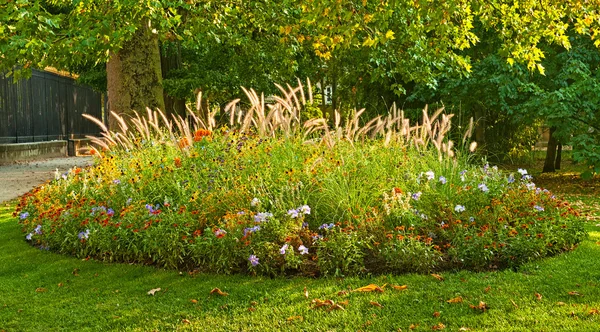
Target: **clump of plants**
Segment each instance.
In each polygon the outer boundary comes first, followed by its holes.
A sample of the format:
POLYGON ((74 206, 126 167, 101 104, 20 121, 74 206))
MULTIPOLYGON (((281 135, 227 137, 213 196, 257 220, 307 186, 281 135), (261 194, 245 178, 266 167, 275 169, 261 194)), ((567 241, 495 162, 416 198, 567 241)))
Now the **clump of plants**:
POLYGON ((579 213, 567 203, 535 185, 525 170, 505 175, 495 167, 474 165, 468 162, 468 153, 454 153, 453 142, 446 140, 451 116, 438 111, 430 117, 425 109, 420 125, 411 126, 400 111, 392 109, 389 116, 362 122, 359 111, 343 125, 338 116, 332 125, 323 119, 300 120, 303 105, 312 103, 310 89, 307 99, 301 86, 295 89, 288 86, 275 104, 265 106, 263 97, 247 89, 252 106, 243 112, 233 102, 226 108, 231 115, 230 126, 215 127, 214 119, 192 114, 192 124, 181 118, 169 119, 161 113, 149 111, 145 118, 139 117, 128 124, 120 118, 120 131, 105 131, 93 166, 85 169, 75 168, 22 197, 15 212, 22 225, 26 240, 38 247, 79 257, 121 262, 131 262, 222 273, 329 275, 417 272, 462 268, 484 270, 517 266, 525 262, 573 249, 585 235, 579 213))

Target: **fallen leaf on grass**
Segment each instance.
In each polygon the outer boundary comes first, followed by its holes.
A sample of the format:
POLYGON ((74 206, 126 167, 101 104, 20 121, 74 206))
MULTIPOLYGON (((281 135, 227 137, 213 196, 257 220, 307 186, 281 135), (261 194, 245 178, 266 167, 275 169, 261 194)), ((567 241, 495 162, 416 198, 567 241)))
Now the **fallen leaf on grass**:
POLYGON ((340 291, 336 294, 339 296, 343 296, 348 294, 348 292, 346 291, 340 291))
POLYGON ((373 306, 380 307, 378 308, 383 308, 384 306, 377 302, 371 301, 370 300, 370 304, 373 306))
POLYGON ((432 325, 432 330, 441 330, 446 328, 446 327, 443 323, 439 323, 437 324, 433 326, 432 325))
POLYGON ((407 289, 407 285, 400 285, 402 286, 396 285, 392 285, 393 288, 397 290, 405 290, 407 289))
POLYGON ((77 268, 75 268, 72 273, 74 276, 79 276, 79 269, 77 268))
POLYGON ((326 311, 329 312, 335 310, 340 310, 345 311, 345 309, 341 306, 338 304, 334 304, 332 305, 328 308, 327 309, 326 311))
POLYGON ((190 302, 194 304, 197 304, 199 302, 195 299, 191 299, 190 302))
POLYGON ((348 306, 349 305, 349 301, 347 300, 343 301, 341 301, 337 303, 344 306, 348 306))
POLYGON ((304 295, 307 300, 309 298, 309 294, 306 287, 304 287, 304 295))
POLYGON ((569 295, 574 296, 584 296, 578 292, 574 291, 570 291, 572 292, 568 292, 569 295))
POLYGON ((182 319, 182 323, 187 324, 191 324, 191 322, 187 319, 182 319))
POLYGON ((315 305, 311 308, 314 309, 327 306, 332 306, 335 304, 334 301, 330 300, 326 300, 314 299, 310 302, 315 305))
POLYGON ((444 277, 440 276, 442 275, 436 274, 431 274, 431 276, 432 276, 438 280, 440 281, 444 281, 444 277))
POLYGON ((420 325, 418 324, 411 324, 409 327, 410 330, 412 330, 418 327, 420 325))
POLYGON ((538 301, 541 301, 543 296, 541 294, 537 293, 535 293, 535 295, 538 301))
POLYGON ((491 288, 491 286, 489 286, 485 288, 484 291, 486 293, 488 293, 491 288))
POLYGON ((470 331, 471 329, 466 327, 462 327, 458 330, 461 331, 470 331))
POLYGON ((463 302, 463 298, 461 296, 445 301, 448 303, 461 303, 463 302))
POLYGON ((433 317, 437 317, 436 318, 440 316, 441 315, 439 311, 438 313, 437 311, 433 313, 433 317))
POLYGON ((221 296, 228 296, 229 294, 225 292, 222 292, 219 288, 215 288, 210 291, 210 294, 217 294, 221 296))
POLYGON ((48 290, 45 288, 40 287, 35 290, 35 291, 39 293, 45 292, 48 290))
POLYGON ((511 303, 512 303, 514 307, 518 309, 519 308, 517 304, 511 299, 511 303))
POLYGON ((477 304, 477 306, 469 304, 470 308, 475 309, 481 310, 483 312, 490 308, 488 306, 485 302, 481 301, 480 301, 478 306, 477 304))
POLYGON ((286 319, 288 322, 296 320, 300 320, 303 321, 303 317, 301 316, 292 316, 290 317, 289 317, 286 319))
POLYGON ((156 289, 152 289, 146 293, 149 295, 150 295, 154 296, 156 292, 162 291, 161 290, 161 288, 154 288, 156 289))
POLYGON ((250 307, 247 309, 249 312, 253 312, 256 311, 256 308, 252 307, 250 307))
POLYGON ((556 304, 559 306, 563 306, 567 304, 564 302, 557 302, 556 304))
POLYGON ((590 315, 600 315, 600 310, 596 309, 597 308, 593 308, 587 313, 590 315))
POLYGON ((63 283, 60 283, 56 286, 61 287, 65 286, 64 285, 63 283))
POLYGON ((384 289, 387 284, 385 284, 381 287, 380 287, 377 285, 373 284, 369 284, 369 285, 355 289, 354 292, 371 292, 375 291, 383 293, 384 291, 384 289))

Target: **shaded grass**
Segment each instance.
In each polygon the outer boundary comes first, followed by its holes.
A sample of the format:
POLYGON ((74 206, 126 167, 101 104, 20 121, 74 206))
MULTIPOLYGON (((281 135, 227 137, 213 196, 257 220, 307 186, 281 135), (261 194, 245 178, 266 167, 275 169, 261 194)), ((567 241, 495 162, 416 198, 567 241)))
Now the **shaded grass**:
POLYGON ((600 260, 600 228, 591 223, 586 226, 591 236, 573 252, 525 265, 516 271, 508 270, 484 273, 462 271, 443 274, 444 282, 427 275, 410 275, 333 279, 281 278, 271 279, 262 277, 206 275, 164 270, 148 267, 80 260, 36 249, 27 244, 16 222, 11 216, 13 205, 7 204, 0 208, 0 331, 111 330, 241 330, 396 330, 400 328, 406 331, 413 324, 418 325, 415 330, 430 330, 440 322, 453 332, 464 326, 476 330, 502 331, 557 330, 598 331, 600 315, 589 314, 592 308, 600 309, 600 271, 597 264, 600 260), (407 290, 399 291, 386 287, 384 293, 350 293, 338 296, 339 291, 353 289, 370 284, 409 285, 407 290), (336 302, 348 300, 347 309, 328 312, 322 309, 310 309, 313 298, 330 299, 336 302), (470 308, 469 304, 477 305, 481 300, 490 307, 484 312, 470 308), (225 297, 208 294, 215 286, 230 294, 225 297), (445 301, 459 296, 465 299, 463 303, 449 304, 445 301), (163 289, 154 296, 147 295, 148 290, 159 287, 163 289), (371 301, 381 304, 383 308, 372 306, 371 301), (304 295, 305 286, 309 294, 308 300, 304 295), (568 295, 574 291, 583 296, 568 295), (541 300, 537 300, 536 293, 542 294, 541 300))

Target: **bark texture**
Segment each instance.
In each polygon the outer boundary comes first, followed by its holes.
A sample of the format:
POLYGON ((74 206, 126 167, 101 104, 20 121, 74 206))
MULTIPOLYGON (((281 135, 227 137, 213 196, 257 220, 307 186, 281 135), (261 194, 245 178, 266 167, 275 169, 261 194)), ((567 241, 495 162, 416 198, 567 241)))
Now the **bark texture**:
MULTIPOLYGON (((133 111, 145 112, 146 108, 165 110, 163 94, 160 53, 157 36, 147 27, 140 27, 131 40, 125 43, 120 51, 111 54, 107 67, 107 77, 109 110, 127 118, 133 115, 133 111)), ((116 120, 110 115, 109 124, 111 129, 116 129, 116 120)))
POLYGON ((550 130, 546 156, 544 165, 543 172, 555 172, 555 167, 556 155, 557 145, 558 143, 553 134, 557 128, 551 126, 550 130))

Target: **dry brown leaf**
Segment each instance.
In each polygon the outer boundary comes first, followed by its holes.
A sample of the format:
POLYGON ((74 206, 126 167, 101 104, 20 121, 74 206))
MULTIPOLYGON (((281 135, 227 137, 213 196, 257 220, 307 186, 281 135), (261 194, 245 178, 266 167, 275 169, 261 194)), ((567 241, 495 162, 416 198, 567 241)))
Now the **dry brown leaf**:
POLYGON ((341 301, 337 303, 344 306, 348 306, 349 305, 349 301, 347 300, 343 301, 341 301))
POLYGON ((461 303, 463 302, 463 298, 460 296, 457 297, 446 301, 448 303, 461 303))
POLYGON ((407 289, 407 285, 392 285, 393 288, 397 290, 405 290, 407 289))
POLYGON ((439 311, 438 313, 437 311, 433 313, 433 317, 437 317, 436 318, 440 316, 441 315, 439 311))
POLYGON ((250 312, 253 312, 257 310, 253 307, 249 307, 247 310, 250 312))
POLYGON ((334 304, 332 305, 325 311, 329 312, 335 310, 340 310, 345 311, 345 309, 341 306, 338 304, 334 304))
POLYGON ((194 304, 197 304, 199 302, 195 299, 191 299, 190 302, 194 304))
POLYGON ((583 296, 583 295, 576 291, 572 291, 567 293, 570 295, 573 296, 583 296))
POLYGON ((441 322, 437 324, 433 326, 432 325, 432 330, 441 330, 446 328, 446 326, 442 323, 441 322))
POLYGON ((383 288, 386 286, 380 287, 374 284, 369 284, 369 285, 355 289, 354 292, 371 292, 375 291, 383 293, 384 292, 383 288))
POLYGON ((191 322, 187 319, 182 319, 182 323, 187 324, 191 324, 191 322))
POLYGON ((285 320, 290 321, 299 320, 303 321, 303 316, 292 316, 290 317, 289 317, 285 320))
POLYGON ((42 293, 47 291, 47 289, 42 287, 40 287, 35 290, 35 291, 39 293, 42 293))
POLYGON ((225 292, 222 292, 219 288, 215 288, 210 291, 210 294, 217 294, 221 296, 228 296, 229 294, 225 292))
POLYGON ((438 280, 440 281, 444 281, 444 277, 438 274, 431 274, 431 276, 432 276, 438 280))
POLYGON ((156 292, 162 291, 161 290, 161 288, 154 288, 156 289, 152 289, 146 293, 149 295, 150 295, 154 296, 156 292))
POLYGON ((370 300, 370 304, 373 306, 380 307, 378 308, 383 308, 384 306, 377 302, 371 301, 370 300))
POLYGON ((255 306, 258 305, 258 302, 254 301, 251 301, 250 304, 251 306, 255 306))
POLYGON ((346 291, 340 291, 336 294, 339 296, 343 296, 348 294, 348 292, 346 291))
POLYGON ((409 327, 410 330, 413 330, 419 326, 419 324, 411 324, 409 327))
POLYGON ((480 301, 478 306, 472 305, 470 304, 469 306, 473 309, 475 309, 480 310, 484 312, 488 309, 489 309, 488 305, 485 302, 481 301, 480 301))
POLYGON ((590 315, 600 315, 600 310, 596 309, 597 308, 593 308, 587 313, 590 315))
POLYGON ((556 304, 559 306, 563 306, 567 304, 564 302, 557 302, 556 304))
POLYGON ((514 307, 518 309, 519 308, 517 304, 511 299, 511 302, 514 307))
POLYGON ((489 286, 485 288, 484 291, 486 293, 488 293, 490 291, 491 287, 492 286, 489 286))
POLYGON ((541 301, 543 296, 541 294, 537 293, 535 293, 535 295, 538 301, 541 301))
POLYGON ((309 294, 306 287, 304 287, 304 295, 307 300, 309 298, 309 294))
POLYGON ((77 268, 75 268, 72 272, 73 275, 75 276, 79 276, 79 269, 77 268))
POLYGON ((65 286, 64 285, 63 283, 60 283, 56 286, 61 287, 65 286))

